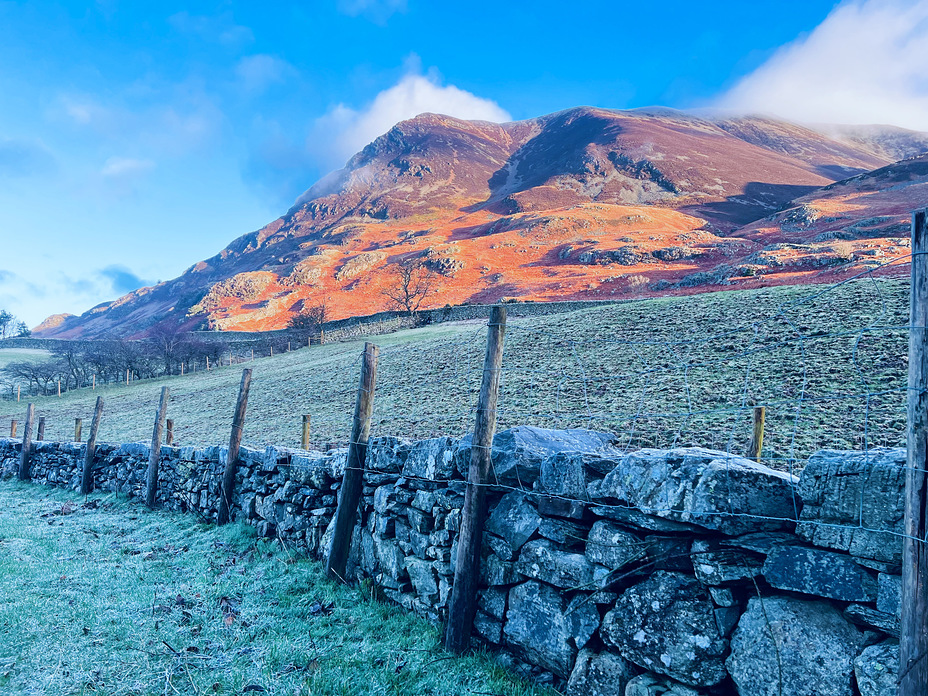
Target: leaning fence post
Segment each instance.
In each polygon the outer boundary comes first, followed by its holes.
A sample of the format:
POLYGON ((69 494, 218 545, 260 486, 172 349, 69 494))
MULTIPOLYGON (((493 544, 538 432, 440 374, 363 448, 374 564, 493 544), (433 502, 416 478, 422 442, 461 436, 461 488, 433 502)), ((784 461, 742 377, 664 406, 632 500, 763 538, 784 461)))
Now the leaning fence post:
POLYGON ((765 406, 758 406, 753 408, 753 427, 752 438, 747 457, 760 463, 761 459, 764 435, 765 415, 765 406))
POLYGON ((156 412, 146 478, 146 507, 154 508, 157 496, 159 463, 162 432, 166 415, 169 396, 169 387, 163 386, 161 392, 159 406, 156 412))
POLYGON ((305 413, 302 417, 302 428, 301 447, 304 451, 308 449, 310 440, 311 424, 311 416, 305 413))
POLYGON ((217 523, 222 525, 228 522, 230 518, 231 502, 234 488, 237 463, 243 432, 243 425, 246 411, 252 373, 252 369, 243 369, 241 384, 234 414, 226 465, 223 476, 217 523))
POLYGON ((38 420, 36 439, 38 441, 44 441, 45 432, 46 416, 40 416, 38 420))
POLYGON ((450 652, 461 653, 468 649, 476 607, 476 597, 480 568, 480 555, 485 519, 487 511, 486 484, 490 480, 492 447, 496 424, 496 414, 506 322, 506 309, 501 306, 493 306, 488 326, 488 340, 471 450, 467 484, 459 534, 454 578, 449 606, 444 645, 450 652))
POLYGON ((331 578, 345 581, 347 561, 359 503, 363 486, 363 474, 370 431, 370 427, 376 381, 379 347, 366 341, 363 357, 359 388, 357 394, 351 438, 349 444, 348 455, 337 507, 332 539, 326 563, 326 573, 331 578))
POLYGON ((30 476, 30 464, 32 427, 35 411, 34 404, 29 403, 27 409, 24 427, 19 473, 19 479, 23 481, 29 480, 30 476))
POLYGON ((173 437, 174 430, 174 423, 173 419, 166 419, 165 426, 165 444, 169 446, 173 446, 174 436, 173 437))
POLYGON ((898 696, 920 696, 928 683, 928 541, 928 230, 926 226, 927 209, 913 213, 911 231, 910 326, 908 367, 907 461, 904 529, 902 567, 900 654, 898 696))
POLYGON ((89 436, 87 441, 83 466, 81 482, 81 493, 85 495, 89 494, 92 490, 93 485, 92 476, 92 465, 95 448, 95 444, 102 415, 104 402, 102 397, 98 397, 96 403, 89 436))

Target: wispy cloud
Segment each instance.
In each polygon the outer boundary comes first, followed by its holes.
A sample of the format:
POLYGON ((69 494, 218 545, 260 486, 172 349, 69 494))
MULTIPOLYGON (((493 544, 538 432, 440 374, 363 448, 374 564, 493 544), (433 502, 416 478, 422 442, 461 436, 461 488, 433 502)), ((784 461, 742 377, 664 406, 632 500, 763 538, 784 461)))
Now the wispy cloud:
POLYGON ((928 73, 925 68, 928 55, 928 0, 854 0, 840 5, 811 33, 783 47, 763 65, 736 85, 719 102, 723 108, 745 112, 767 113, 805 122, 834 123, 876 123, 891 124, 919 130, 928 130, 928 73))
POLYGON ((351 156, 399 122, 426 112, 438 113, 459 118, 500 122, 509 120, 511 115, 494 102, 452 85, 444 85, 435 71, 422 75, 413 64, 413 69, 392 86, 380 92, 366 106, 355 108, 341 103, 311 124, 309 135, 302 144, 275 122, 263 122, 259 125, 266 134, 264 139, 253 147, 245 167, 245 175, 250 183, 259 187, 267 194, 274 195, 282 204, 288 204, 311 183, 314 174, 342 167, 351 156))
POLYGON ((259 93, 276 83, 283 83, 289 78, 297 75, 296 69, 288 62, 272 55, 264 54, 257 54, 242 58, 236 65, 235 73, 241 87, 245 91, 251 93, 259 93))
POLYGON ((105 178, 113 180, 123 180, 135 178, 146 173, 155 167, 155 163, 151 160, 143 159, 120 157, 110 157, 105 162, 101 170, 101 175, 105 178))
POLYGON ((361 16, 378 24, 384 24, 394 14, 407 12, 407 0, 338 0, 338 8, 340 12, 353 17, 361 16))

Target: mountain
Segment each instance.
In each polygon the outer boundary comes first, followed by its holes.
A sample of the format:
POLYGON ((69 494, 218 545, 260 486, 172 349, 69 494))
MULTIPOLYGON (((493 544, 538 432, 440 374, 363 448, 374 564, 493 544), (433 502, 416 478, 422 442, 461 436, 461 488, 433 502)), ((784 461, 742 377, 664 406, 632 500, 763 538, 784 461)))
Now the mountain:
POLYGON ((396 287, 396 268, 413 260, 436 273, 438 292, 429 302, 434 305, 519 299, 597 299, 704 290, 723 286, 821 281, 873 261, 869 249, 880 245, 901 254, 898 227, 909 210, 927 204, 920 159, 894 164, 889 155, 915 148, 928 134, 910 134, 903 140, 893 128, 835 135, 768 118, 705 118, 663 108, 619 111, 582 107, 524 121, 495 125, 427 113, 400 123, 356 154, 345 167, 312 186, 286 214, 259 230, 240 237, 214 257, 195 264, 177 279, 142 289, 35 332, 41 336, 94 337, 107 334, 142 335, 156 325, 251 330, 282 328, 294 314, 324 300, 331 318, 368 314, 391 306, 383 291, 396 287), (776 245, 807 246, 795 253, 806 261, 783 266, 776 245), (886 196, 885 211, 871 216, 866 188, 886 196), (872 217, 888 218, 864 234, 840 232, 872 217), (842 211, 828 230, 818 226, 834 207, 842 211))

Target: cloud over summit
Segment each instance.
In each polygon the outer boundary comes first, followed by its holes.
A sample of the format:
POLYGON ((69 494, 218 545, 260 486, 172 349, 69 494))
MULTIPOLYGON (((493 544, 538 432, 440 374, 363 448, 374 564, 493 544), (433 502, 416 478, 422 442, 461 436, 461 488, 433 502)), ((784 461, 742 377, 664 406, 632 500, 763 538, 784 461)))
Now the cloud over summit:
POLYGON ((764 113, 810 123, 891 124, 917 130, 928 130, 928 0, 856 0, 840 4, 813 32, 782 47, 764 64, 733 87, 719 102, 720 107, 741 112, 764 113))

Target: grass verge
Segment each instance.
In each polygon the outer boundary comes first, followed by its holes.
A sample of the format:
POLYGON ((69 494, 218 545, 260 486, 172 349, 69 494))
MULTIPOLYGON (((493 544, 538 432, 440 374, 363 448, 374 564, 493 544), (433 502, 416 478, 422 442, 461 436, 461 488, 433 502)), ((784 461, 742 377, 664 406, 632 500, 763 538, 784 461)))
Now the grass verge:
POLYGON ((341 587, 324 578, 319 563, 296 557, 276 541, 258 540, 248 526, 233 524, 220 528, 201 525, 188 516, 149 511, 122 497, 95 494, 84 500, 62 491, 6 481, 0 483, 0 635, 0 692, 7 694, 106 695, 225 694, 330 695, 409 694, 463 695, 478 693, 546 696, 554 692, 522 682, 481 653, 457 659, 441 650, 438 629, 366 594, 363 588, 341 587))

